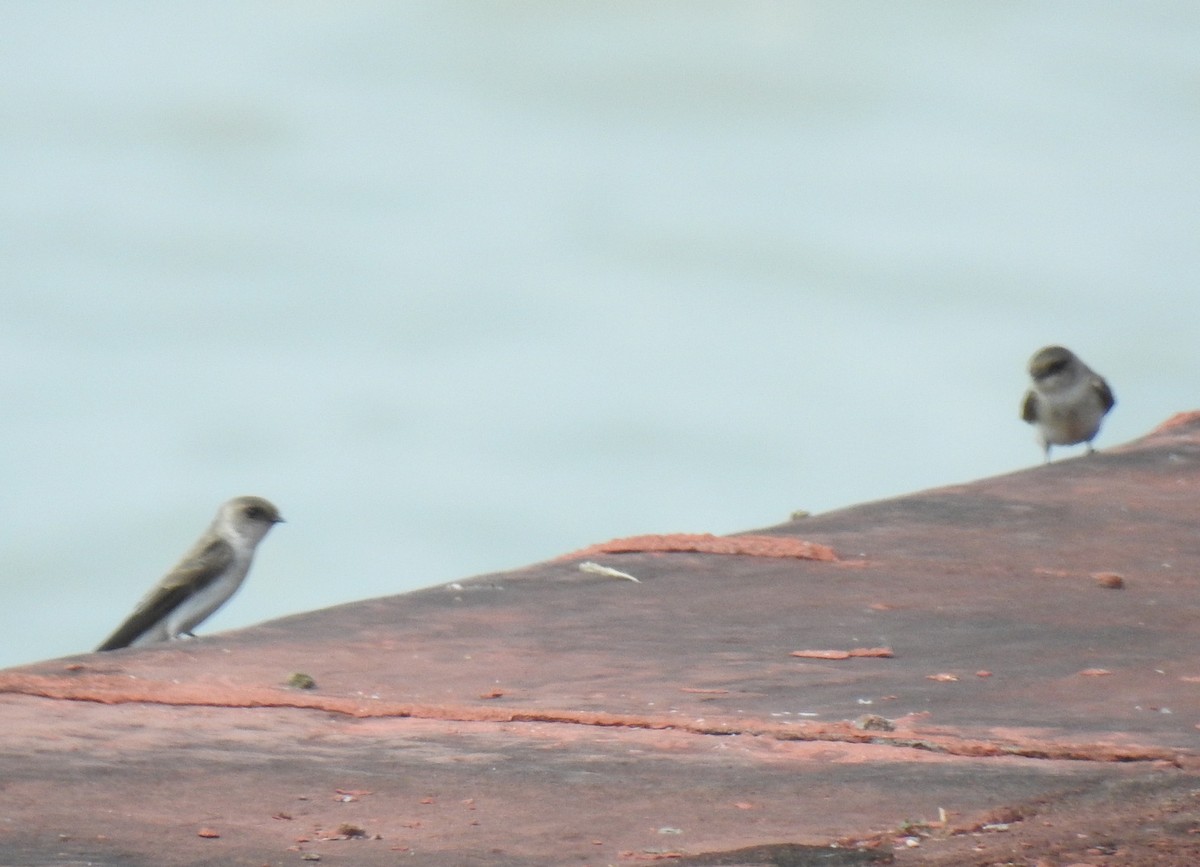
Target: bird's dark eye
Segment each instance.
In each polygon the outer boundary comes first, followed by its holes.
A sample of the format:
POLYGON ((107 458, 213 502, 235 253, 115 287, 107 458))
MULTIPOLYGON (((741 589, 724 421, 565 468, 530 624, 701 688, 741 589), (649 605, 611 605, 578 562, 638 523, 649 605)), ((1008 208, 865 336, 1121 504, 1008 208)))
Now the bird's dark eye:
POLYGON ((1054 374, 1063 370, 1067 365, 1067 360, 1063 359, 1057 359, 1048 366, 1047 371, 1048 374, 1054 374))
POLYGON ((261 507, 256 505, 246 507, 245 511, 245 515, 252 520, 263 520, 266 516, 265 510, 261 507))

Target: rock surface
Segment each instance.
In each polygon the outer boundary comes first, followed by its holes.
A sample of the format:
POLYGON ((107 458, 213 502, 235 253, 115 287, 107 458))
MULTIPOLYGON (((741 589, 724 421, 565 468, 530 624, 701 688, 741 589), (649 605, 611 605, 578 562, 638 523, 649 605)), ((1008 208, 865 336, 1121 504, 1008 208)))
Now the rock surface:
POLYGON ((801 519, 743 536, 656 536, 611 543, 528 568, 282 619, 244 630, 154 647, 60 659, 0 672, 0 865, 194 865, 617 865, 659 861, 682 865, 1194 865, 1200 860, 1200 416, 1187 413, 1130 445, 1005 476, 801 519))

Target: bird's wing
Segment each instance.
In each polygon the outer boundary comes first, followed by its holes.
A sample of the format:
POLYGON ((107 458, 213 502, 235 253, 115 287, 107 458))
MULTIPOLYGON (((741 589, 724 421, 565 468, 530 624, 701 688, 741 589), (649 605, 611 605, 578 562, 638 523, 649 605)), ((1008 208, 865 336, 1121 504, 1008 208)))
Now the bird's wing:
POLYGON ((1096 376, 1090 380, 1089 385, 1096 393, 1100 399, 1104 407, 1105 412, 1110 411, 1115 404, 1115 398, 1107 382, 1102 377, 1096 376))
POLYGON ((1034 423, 1037 419, 1037 394, 1031 389, 1026 392, 1022 403, 1021 418, 1028 423, 1034 423))
POLYGON ((127 647, 141 635, 156 624, 183 601, 215 580, 234 561, 234 551, 228 543, 220 539, 212 539, 188 552, 180 563, 141 600, 133 612, 110 637, 98 647, 97 652, 127 647))

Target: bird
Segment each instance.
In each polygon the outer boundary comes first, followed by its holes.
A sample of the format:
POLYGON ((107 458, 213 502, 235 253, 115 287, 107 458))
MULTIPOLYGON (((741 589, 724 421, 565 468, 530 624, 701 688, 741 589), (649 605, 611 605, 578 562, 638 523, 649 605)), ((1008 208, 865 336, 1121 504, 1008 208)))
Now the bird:
POLYGON ((1041 348, 1030 359, 1028 367, 1032 382, 1022 401, 1021 416, 1025 422, 1035 425, 1039 441, 1044 451, 1044 462, 1049 464, 1051 445, 1072 445, 1086 442, 1089 455, 1094 451, 1092 441, 1099 431, 1103 417, 1115 406, 1115 397, 1106 380, 1092 370, 1070 350, 1061 346, 1054 345, 1041 348))
POLYGON ((256 547, 274 525, 284 520, 272 502, 257 496, 240 496, 222 503, 209 527, 173 568, 159 580, 124 622, 97 648, 97 652, 147 645, 176 639, 181 635, 192 635, 191 631, 220 607, 235 593, 248 573, 256 547))

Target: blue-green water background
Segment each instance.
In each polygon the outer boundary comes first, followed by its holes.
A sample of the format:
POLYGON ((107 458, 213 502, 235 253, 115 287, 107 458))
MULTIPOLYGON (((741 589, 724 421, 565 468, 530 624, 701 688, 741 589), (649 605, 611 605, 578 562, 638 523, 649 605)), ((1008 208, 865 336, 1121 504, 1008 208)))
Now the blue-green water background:
POLYGON ((258 493, 277 501, 289 521, 266 540, 246 588, 201 631, 232 628, 281 615, 526 564, 608 538, 644 532, 729 532, 778 523, 797 507, 818 511, 1036 465, 1041 455, 1016 415, 1028 354, 1047 341, 1068 344, 1111 381, 1120 402, 1097 442, 1101 448, 1133 438, 1197 401, 1200 245, 1200 6, 1181 3, 704 2, 297 3, 46 2, 0 5, 0 665, 87 650, 114 627, 232 494, 258 493))

